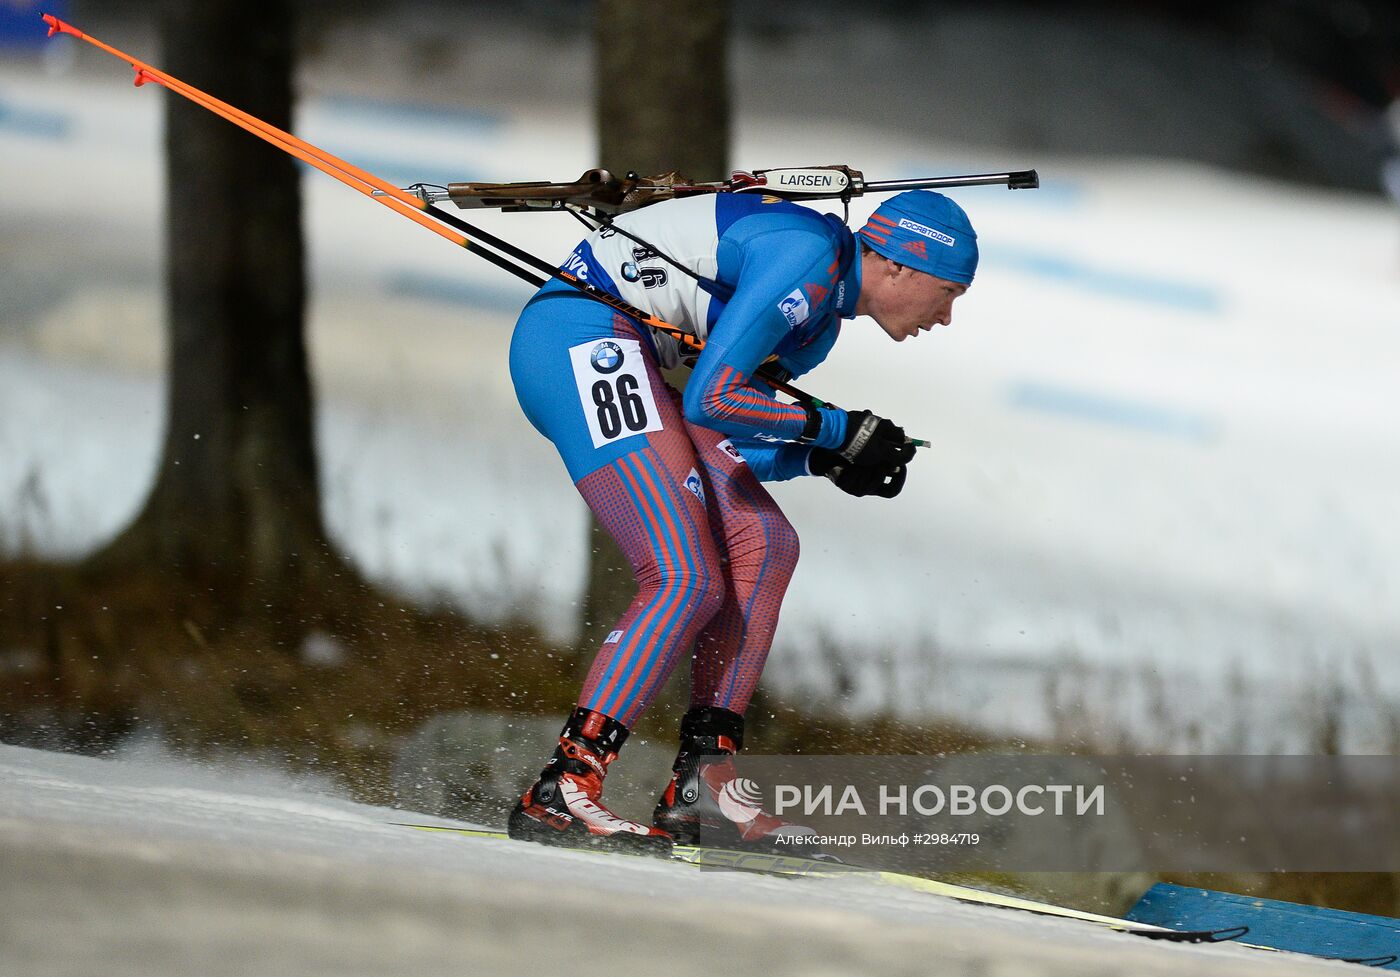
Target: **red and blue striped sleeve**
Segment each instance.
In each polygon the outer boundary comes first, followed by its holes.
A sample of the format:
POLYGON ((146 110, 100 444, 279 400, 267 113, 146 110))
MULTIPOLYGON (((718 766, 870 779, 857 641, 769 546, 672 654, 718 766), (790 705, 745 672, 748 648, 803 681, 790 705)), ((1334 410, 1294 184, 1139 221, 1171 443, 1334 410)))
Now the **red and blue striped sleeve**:
MULTIPOLYGON (((797 441, 809 421, 806 409, 777 401, 766 387, 753 381, 754 372, 788 334, 814 316, 827 314, 823 306, 835 284, 837 271, 836 242, 828 236, 802 227, 786 227, 742 236, 739 240, 721 239, 720 256, 722 272, 727 263, 738 286, 711 330, 683 397, 686 419, 736 438, 763 437, 786 441, 797 441)), ((822 423, 815 445, 835 448, 844 437, 845 413, 822 407, 822 423)))

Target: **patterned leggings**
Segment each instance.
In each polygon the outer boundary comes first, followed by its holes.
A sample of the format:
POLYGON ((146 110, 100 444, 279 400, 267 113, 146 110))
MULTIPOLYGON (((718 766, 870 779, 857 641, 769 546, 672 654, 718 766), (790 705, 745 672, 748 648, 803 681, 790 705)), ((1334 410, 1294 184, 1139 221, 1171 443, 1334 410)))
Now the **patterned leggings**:
POLYGON ((685 650, 694 645, 690 699, 692 707, 718 706, 743 715, 763 669, 799 550, 796 532, 737 451, 720 433, 684 421, 680 395, 663 381, 649 342, 629 319, 609 314, 604 330, 589 302, 575 300, 548 316, 523 314, 512 348, 512 372, 522 407, 535 426, 558 446, 584 500, 630 562, 640 591, 600 648, 577 704, 632 726, 664 684, 685 650), (596 449, 578 419, 584 409, 560 347, 607 338, 638 339, 660 428, 620 439, 596 449), (562 321, 559 312, 577 309, 590 323, 562 321), (548 321, 548 335, 535 320, 548 321), (553 352, 538 348, 550 340, 553 352))

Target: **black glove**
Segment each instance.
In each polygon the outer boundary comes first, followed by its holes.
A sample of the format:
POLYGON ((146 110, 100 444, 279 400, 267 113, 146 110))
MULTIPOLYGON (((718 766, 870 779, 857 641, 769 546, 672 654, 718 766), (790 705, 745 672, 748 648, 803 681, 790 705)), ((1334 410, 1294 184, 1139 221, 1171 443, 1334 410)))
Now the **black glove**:
POLYGON ((844 492, 857 497, 873 495, 885 498, 895 498, 903 488, 907 475, 907 467, 902 464, 880 468, 862 467, 847 463, 837 451, 817 448, 812 450, 807 465, 813 474, 826 476, 844 492))
POLYGON ((889 471, 899 466, 907 465, 913 458, 916 450, 901 427, 868 411, 848 411, 845 442, 835 451, 842 460, 851 466, 889 471))

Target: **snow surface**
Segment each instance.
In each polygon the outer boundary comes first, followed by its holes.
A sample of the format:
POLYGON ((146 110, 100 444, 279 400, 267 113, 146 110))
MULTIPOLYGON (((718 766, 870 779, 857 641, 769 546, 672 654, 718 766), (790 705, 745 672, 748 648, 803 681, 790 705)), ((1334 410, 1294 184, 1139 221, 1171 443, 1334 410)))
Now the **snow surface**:
POLYGON ((966 904, 853 879, 793 880, 702 870, 657 860, 560 851, 524 843, 434 835, 391 825, 392 821, 448 822, 349 802, 252 767, 209 767, 150 757, 101 760, 0 746, 0 973, 28 975, 255 975, 514 973, 542 967, 580 974, 700 973, 1087 976, 1105 974, 1289 975, 1324 972, 1342 965, 1228 946, 1167 946, 1081 923, 966 904))
MULTIPOLYGON (((834 357, 805 383, 823 397, 889 414, 932 443, 895 503, 846 498, 818 479, 775 487, 804 542, 766 680, 778 693, 915 716, 944 715, 1012 734, 1128 736, 1153 748, 1252 752, 1305 751, 1338 713, 1343 749, 1386 752, 1400 745, 1400 428, 1400 218, 1383 200, 1277 185, 1189 165, 984 155, 843 121, 816 128, 778 117, 740 117, 734 158, 748 167, 846 159, 873 179, 1039 166, 1045 188, 1030 193, 980 189, 956 193, 977 224, 985 262, 952 327, 894 347, 866 319, 850 322, 834 357)), ((416 595, 450 599, 489 620, 524 614, 560 638, 573 632, 584 564, 585 513, 552 450, 518 413, 504 365, 509 326, 527 290, 319 174, 305 182, 314 302, 311 329, 328 518, 334 535, 370 574, 416 595)), ((159 93, 111 77, 38 76, 0 65, 0 182, 19 191, 0 198, 0 547, 77 555, 119 528, 139 506, 154 466, 162 428, 159 93)), ((391 180, 566 178, 593 164, 593 145, 582 114, 536 107, 460 113, 325 94, 304 100, 297 131, 391 180)), ((566 217, 483 214, 480 223, 553 260, 566 253, 579 232, 566 217)), ((857 224, 877 201, 863 198, 851 207, 857 224)))

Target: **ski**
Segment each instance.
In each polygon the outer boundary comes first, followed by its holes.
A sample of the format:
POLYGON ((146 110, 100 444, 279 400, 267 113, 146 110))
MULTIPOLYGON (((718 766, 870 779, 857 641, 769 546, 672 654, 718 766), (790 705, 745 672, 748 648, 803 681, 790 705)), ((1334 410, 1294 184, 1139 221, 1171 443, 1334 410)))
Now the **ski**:
MULTIPOLYGON (((1248 927, 1241 926, 1212 930, 1183 931, 1092 913, 926 878, 832 861, 771 853, 750 852, 677 844, 672 851, 671 860, 701 868, 732 870, 773 876, 826 878, 856 876, 882 885, 927 893, 967 903, 1029 912, 1044 916, 1075 920, 1150 939, 1186 943, 1213 943, 1237 940, 1248 932, 1248 927)), ((510 840, 504 831, 471 827, 392 822, 395 826, 436 833, 496 840, 510 840)), ((604 856, 615 853, 595 852, 604 856)), ((589 849, 575 849, 587 853, 589 849)))

